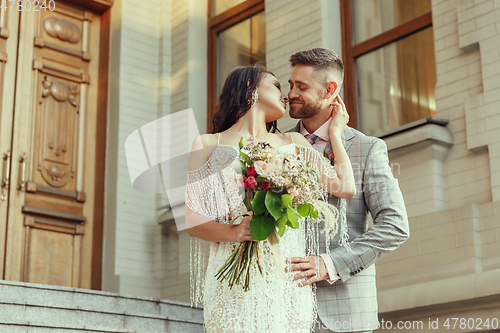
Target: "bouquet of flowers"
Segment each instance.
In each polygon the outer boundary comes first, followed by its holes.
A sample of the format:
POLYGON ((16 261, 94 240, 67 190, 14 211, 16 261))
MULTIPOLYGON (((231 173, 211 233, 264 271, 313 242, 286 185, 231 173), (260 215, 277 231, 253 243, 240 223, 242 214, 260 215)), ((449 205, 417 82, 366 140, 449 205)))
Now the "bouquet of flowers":
MULTIPOLYGON (((256 253, 258 267, 262 275, 262 269, 260 265, 258 248, 259 242, 269 237, 276 237, 272 234, 277 232, 280 237, 286 232, 286 226, 296 229, 307 218, 317 219, 320 213, 334 218, 335 213, 323 208, 325 192, 321 187, 320 178, 313 167, 299 155, 287 153, 279 150, 264 142, 255 143, 251 141, 245 145, 243 136, 239 143, 239 150, 240 158, 234 161, 233 166, 235 170, 241 170, 240 181, 242 188, 243 201, 249 211, 253 212, 250 224, 250 233, 255 242, 248 241, 240 243, 216 274, 217 279, 222 282, 227 279, 230 289, 235 284, 242 282, 244 291, 249 290, 250 271, 250 265, 256 253)), ((234 223, 235 217, 230 223, 234 223)))

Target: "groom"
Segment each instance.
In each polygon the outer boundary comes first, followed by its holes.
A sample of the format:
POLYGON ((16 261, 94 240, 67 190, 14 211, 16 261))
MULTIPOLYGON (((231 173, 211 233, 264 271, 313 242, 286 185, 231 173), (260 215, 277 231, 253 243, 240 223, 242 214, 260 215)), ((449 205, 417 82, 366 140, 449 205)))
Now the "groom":
MULTIPOLYGON (((377 138, 367 136, 347 125, 341 135, 353 167, 356 184, 356 196, 347 201, 347 220, 350 250, 338 245, 338 236, 330 242, 329 249, 325 248, 324 233, 320 242, 321 258, 291 258, 287 271, 296 271, 295 279, 308 278, 301 286, 316 282, 317 290, 318 314, 321 328, 318 332, 370 332, 377 327, 377 298, 374 263, 384 255, 400 246, 409 236, 409 226, 402 194, 389 166, 387 148, 385 142, 377 138), (368 212, 372 215, 373 225, 367 229, 368 212)), ((318 48, 310 50, 301 51, 291 56, 290 61, 293 68, 289 81, 290 85, 289 97, 290 117, 301 120, 290 131, 300 132, 308 139, 316 150, 330 154, 331 148, 328 132, 333 107, 345 107, 338 94, 343 81, 343 63, 336 53, 327 49, 318 48)), ((329 195, 329 202, 337 206, 337 198, 329 195)), ((300 325, 291 321, 291 325, 300 325)))

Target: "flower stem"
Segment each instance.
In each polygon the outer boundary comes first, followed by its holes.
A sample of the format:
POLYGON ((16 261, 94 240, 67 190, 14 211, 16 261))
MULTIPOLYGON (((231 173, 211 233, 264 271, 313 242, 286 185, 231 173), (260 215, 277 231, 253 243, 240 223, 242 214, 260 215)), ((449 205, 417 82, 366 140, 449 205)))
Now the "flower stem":
MULTIPOLYGON (((219 270, 215 276, 218 279, 223 276, 226 271, 232 267, 232 265, 231 265, 234 261, 236 255, 239 251, 242 245, 242 243, 240 243, 223 265, 219 270)), ((221 281, 223 281, 225 277, 223 277, 221 281)))
POLYGON ((258 241, 255 245, 256 247, 256 254, 258 267, 261 274, 263 277, 262 267, 261 269, 259 254, 259 248, 258 243, 259 245, 258 241))

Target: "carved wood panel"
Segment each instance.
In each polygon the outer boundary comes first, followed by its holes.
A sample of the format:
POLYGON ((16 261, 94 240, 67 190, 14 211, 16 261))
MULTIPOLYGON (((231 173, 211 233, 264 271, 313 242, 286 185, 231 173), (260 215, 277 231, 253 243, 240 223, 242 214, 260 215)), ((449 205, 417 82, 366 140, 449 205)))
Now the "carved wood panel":
POLYGON ((9 13, 6 11, 0 10, 0 123, 2 118, 3 100, 5 81, 5 65, 7 61, 7 40, 9 37, 8 21, 9 13))
MULTIPOLYGON (((9 192, 10 203, 9 207, 5 256, 4 279, 85 288, 90 288, 94 265, 94 207, 95 201, 86 199, 86 191, 92 200, 95 196, 96 162, 94 158, 97 144, 96 139, 100 74, 107 78, 107 70, 101 70, 99 60, 102 16, 86 11, 83 7, 64 1, 56 0, 56 11, 24 12, 18 21, 22 32, 19 36, 15 91, 15 106, 13 123, 13 156, 12 177, 16 182, 9 192)), ((85 5, 95 1, 86 0, 85 5)), ((0 75, 1 71, 1 56, 0 52, 0 75)))
POLYGON ((55 11, 40 11, 37 15, 37 30, 35 38, 35 45, 44 48, 50 48, 65 53, 73 55, 85 60, 90 61, 91 55, 89 51, 89 39, 90 25, 93 18, 93 14, 82 9, 78 10, 73 7, 68 7, 62 4, 55 7, 55 11))
MULTIPOLYGON (((0 38, 7 39, 9 36, 8 20, 9 18, 9 11, 0 10, 0 38)), ((0 4, 2 1, 0 0, 0 4)))
POLYGON ((38 174, 33 175, 33 181, 38 184, 46 184, 58 188, 63 188, 76 191, 75 176, 78 145, 78 133, 79 117, 78 112, 80 88, 76 83, 46 75, 39 75, 38 85, 42 88, 37 97, 38 116, 35 131, 39 135, 34 141, 35 145, 34 150, 38 174))
POLYGON ((94 14, 59 2, 54 12, 41 12, 36 14, 37 20, 35 24, 36 31, 33 68, 35 72, 36 86, 34 90, 36 104, 33 110, 33 119, 37 119, 33 127, 33 158, 29 176, 28 192, 33 192, 45 188, 59 189, 55 193, 69 198, 76 197, 78 202, 85 201, 85 195, 82 190, 84 145, 83 138, 86 112, 85 103, 87 88, 90 82, 89 65, 91 59, 89 49, 89 34, 94 14))
POLYGON ((76 225, 60 220, 30 216, 25 216, 25 252, 24 256, 25 260, 23 270, 24 281, 27 282, 66 286, 74 286, 78 281, 78 276, 80 264, 81 239, 84 229, 82 225, 76 225))

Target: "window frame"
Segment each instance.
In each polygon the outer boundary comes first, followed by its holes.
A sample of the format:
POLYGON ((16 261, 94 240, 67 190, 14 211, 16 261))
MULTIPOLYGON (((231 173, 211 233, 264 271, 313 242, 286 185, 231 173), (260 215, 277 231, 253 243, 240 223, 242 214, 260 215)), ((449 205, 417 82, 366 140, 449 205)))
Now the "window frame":
POLYGON ((352 0, 340 0, 341 25, 342 41, 342 51, 344 66, 344 102, 348 111, 350 118, 348 125, 354 128, 358 128, 358 112, 356 103, 357 89, 357 85, 355 67, 355 59, 366 54, 421 31, 432 26, 432 12, 429 12, 382 33, 360 43, 353 45, 353 23, 352 0))
POLYGON ((218 109, 217 104, 217 34, 265 10, 265 0, 247 0, 220 14, 212 17, 212 0, 208 0, 208 52, 207 56, 208 60, 207 81, 207 133, 211 132, 213 128, 212 119, 218 109))

